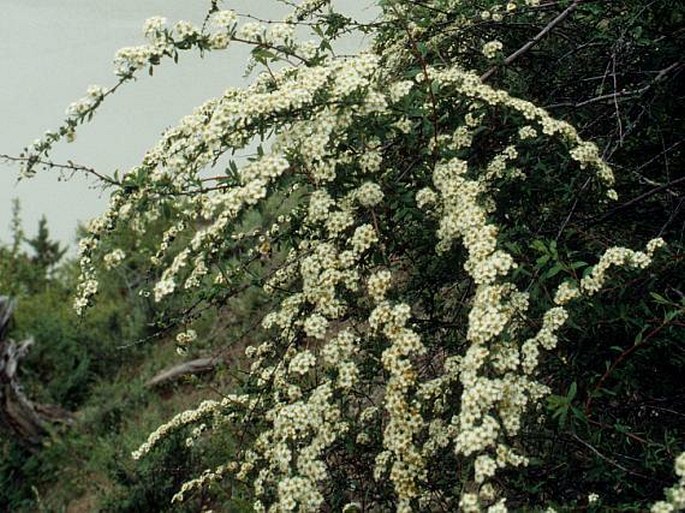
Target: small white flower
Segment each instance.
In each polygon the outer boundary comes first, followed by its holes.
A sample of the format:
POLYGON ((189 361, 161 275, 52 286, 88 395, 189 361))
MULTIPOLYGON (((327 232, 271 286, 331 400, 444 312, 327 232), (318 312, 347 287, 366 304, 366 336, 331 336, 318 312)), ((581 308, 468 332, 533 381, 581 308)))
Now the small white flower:
POLYGON ((497 40, 493 40, 488 42, 483 45, 482 50, 483 55, 488 59, 492 59, 496 56, 498 52, 502 50, 503 46, 501 42, 497 40))
POLYGON ((181 345, 186 345, 196 340, 197 339, 197 335, 196 331, 192 329, 189 329, 176 335, 176 339, 177 343, 181 345))
POLYGON ((312 352, 306 350, 299 353, 291 360, 288 368, 291 373, 303 374, 307 373, 310 369, 314 367, 316 363, 316 358, 312 352))
POLYGON ((126 255, 122 249, 116 249, 103 257, 104 264, 106 269, 110 270, 115 268, 119 266, 121 262, 125 259, 126 255))
POLYGON ((329 321, 326 318, 319 314, 313 314, 307 318, 304 323, 304 330, 307 335, 311 337, 319 339, 323 339, 325 336, 329 321))
POLYGON ((423 188, 416 193, 416 198, 417 206, 422 209, 429 207, 434 204, 438 202, 438 196, 436 192, 430 188, 423 188))
POLYGON ((371 207, 381 202, 384 195, 379 185, 371 182, 364 182, 355 192, 355 196, 357 200, 362 206, 371 207))

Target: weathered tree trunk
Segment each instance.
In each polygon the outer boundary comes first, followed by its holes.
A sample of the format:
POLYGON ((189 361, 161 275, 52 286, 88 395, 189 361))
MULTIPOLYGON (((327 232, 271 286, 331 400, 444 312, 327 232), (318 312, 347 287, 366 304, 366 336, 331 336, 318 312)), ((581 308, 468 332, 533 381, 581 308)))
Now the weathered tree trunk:
POLYGON ((34 403, 24 393, 18 379, 18 369, 20 361, 26 354, 33 343, 33 338, 18 343, 8 338, 9 325, 14 309, 14 302, 5 296, 0 296, 0 429, 10 433, 15 439, 33 451, 39 447, 43 438, 48 434, 50 425, 55 423, 70 424, 73 420, 73 416, 65 410, 57 406, 34 403))

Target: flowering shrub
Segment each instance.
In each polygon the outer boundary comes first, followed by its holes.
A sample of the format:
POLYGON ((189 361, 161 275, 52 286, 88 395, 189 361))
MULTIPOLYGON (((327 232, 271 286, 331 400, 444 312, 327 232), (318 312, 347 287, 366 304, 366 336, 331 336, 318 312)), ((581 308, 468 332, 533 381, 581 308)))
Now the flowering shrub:
MULTIPOLYGON (((91 87, 86 97, 70 106, 64 126, 27 149, 24 173, 31 176, 60 137, 74 138, 76 127, 91 116, 106 96, 138 73, 186 50, 219 51, 238 43, 253 45, 253 65, 263 69, 248 88, 232 89, 202 105, 166 133, 137 166, 121 177, 105 177, 113 189, 108 210, 88 226, 88 234, 80 243, 81 282, 74 307, 82 314, 96 298, 99 262, 109 269, 126 263, 128 249, 112 247, 113 234, 122 229, 154 234, 164 219, 157 250, 148 256, 155 281, 140 291, 162 305, 173 297, 189 302, 183 322, 191 321, 196 305, 218 306, 251 287, 261 287, 272 302, 260 322, 265 335, 245 350, 250 373, 239 390, 180 414, 152 434, 132 456, 142 458, 170 434, 189 428, 189 446, 212 430, 236 430, 244 442, 233 459, 185 483, 173 499, 180 502, 212 482, 241 483, 251 490, 254 511, 504 511, 524 504, 508 495, 516 486, 513 472, 546 455, 529 453, 529 440, 545 430, 544 405, 561 424, 571 415, 585 422, 594 396, 589 392, 584 412, 574 405, 577 384, 565 397, 552 394, 554 357, 569 321, 609 288, 620 286, 625 277, 641 276, 667 249, 656 231, 636 250, 578 235, 567 227, 574 210, 601 213, 618 199, 614 174, 597 145, 537 104, 487 83, 497 67, 517 58, 502 38, 490 39, 490 23, 544 23, 541 37, 531 39, 529 48, 580 5, 576 0, 550 18, 549 7, 538 2, 383 1, 377 23, 363 25, 334 12, 325 0, 305 0, 280 23, 242 22, 238 13, 213 6, 202 27, 152 17, 145 25, 146 45, 120 50, 114 61, 119 82, 111 89, 91 87), (372 47, 356 55, 337 58, 332 45, 339 34, 357 29, 375 34, 372 47), (302 42, 295 36, 298 25, 313 26, 317 39, 302 42), (256 144, 258 155, 244 160, 232 158, 256 144), (263 225, 255 228, 248 222, 252 212, 263 212, 263 225), (538 225, 555 226, 555 234, 545 236, 538 225)), ((682 487, 676 486, 653 510, 682 507, 682 487)), ((184 327, 176 337, 181 352, 201 335, 184 327)), ((676 323, 683 307, 663 299, 673 309, 659 331, 676 323)))

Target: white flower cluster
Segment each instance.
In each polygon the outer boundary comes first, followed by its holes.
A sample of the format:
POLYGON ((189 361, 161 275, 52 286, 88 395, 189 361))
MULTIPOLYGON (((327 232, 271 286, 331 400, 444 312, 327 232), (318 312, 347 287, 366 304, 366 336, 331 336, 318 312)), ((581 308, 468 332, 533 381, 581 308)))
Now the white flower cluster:
POLYGON ((666 500, 659 501, 651 506, 650 513, 670 513, 685 510, 685 451, 675 459, 675 465, 674 463, 675 472, 679 479, 676 485, 666 490, 666 500))
POLYGON ((338 375, 336 384, 340 389, 349 390, 358 382, 359 376, 359 371, 354 359, 358 351, 359 339, 353 335, 350 331, 344 330, 328 341, 322 350, 323 361, 326 367, 337 370, 338 375))
POLYGON ((355 192, 356 199, 362 206, 369 207, 373 207, 382 201, 384 195, 379 185, 371 182, 364 182, 355 192))
POLYGON ((406 80, 393 83, 389 90, 389 97, 391 101, 395 103, 398 102, 406 96, 411 90, 414 86, 414 81, 406 80))
POLYGON ((198 35, 198 29, 192 24, 186 21, 182 20, 177 22, 174 26, 174 31, 177 36, 178 40, 183 41, 189 39, 198 35))
POLYGON ((615 247, 607 249, 598 262, 593 268, 591 272, 580 281, 580 288, 584 294, 593 295, 602 288, 606 280, 606 273, 609 268, 613 266, 633 267, 634 268, 644 269, 651 263, 653 254, 655 250, 666 245, 662 238, 652 239, 648 244, 646 253, 635 251, 620 247, 615 247))
POLYGON ((119 266, 126 257, 125 253, 122 249, 118 248, 103 256, 103 261, 106 269, 109 270, 113 269, 119 266))
POLYGON ((417 206, 421 209, 426 209, 437 203, 438 199, 438 196, 435 191, 427 187, 420 190, 416 193, 416 200, 417 206))
POLYGON ((185 331, 177 334, 176 339, 177 343, 181 345, 186 345, 191 343, 197 339, 197 333, 194 329, 189 329, 185 331))
POLYGON ((520 139, 523 140, 534 138, 538 136, 537 130, 531 126, 527 125, 519 129, 518 134, 520 139))
POLYGON ((551 309, 546 312, 543 318, 543 325, 535 336, 525 341, 521 348, 522 360, 522 368, 526 374, 532 374, 539 364, 540 347, 550 351, 555 348, 558 340, 556 333, 559 329, 567 320, 568 314, 564 308, 559 306, 551 309))
MULTIPOLYGON (((424 354, 426 350, 418 334, 406 326, 410 316, 410 307, 405 304, 393 305, 385 299, 384 283, 388 283, 392 277, 385 273, 373 275, 371 283, 382 284, 373 288, 377 305, 369 317, 369 324, 373 332, 382 332, 391 344, 381 355, 382 365, 390 374, 385 391, 384 405, 389 417, 383 435, 383 444, 392 462, 390 470, 390 477, 398 498, 398 511, 411 511, 411 501, 419 496, 420 492, 418 482, 425 477, 426 469, 421 449, 416 442, 416 437, 424 430, 424 420, 420 413, 420 403, 412 397, 411 391, 417 382, 418 375, 412 364, 411 357, 424 354)), ((377 472, 381 472, 388 462, 377 463, 377 472)))
POLYGON ((501 42, 497 40, 493 40, 488 42, 483 45, 482 50, 483 55, 488 59, 492 59, 496 57, 498 53, 502 50, 503 46, 501 42))
POLYGON ((254 406, 255 400, 245 395, 240 395, 230 394, 220 401, 208 400, 203 401, 196 410, 187 410, 177 415, 168 422, 159 427, 152 433, 148 437, 147 441, 140 446, 137 450, 132 453, 132 458, 136 460, 139 459, 151 450, 169 433, 177 430, 184 426, 197 423, 201 420, 207 417, 211 417, 225 414, 226 410, 237 406, 247 408, 254 406))
POLYGON ((381 270, 371 275, 368 280, 368 294, 377 302, 383 301, 390 287, 392 278, 390 271, 386 270, 381 270))
POLYGON ((79 118, 91 111, 99 104, 107 92, 107 91, 104 87, 97 85, 90 85, 87 90, 86 96, 70 104, 66 111, 66 116, 73 118, 79 118))
POLYGON ((164 29, 167 23, 167 18, 159 16, 155 16, 150 18, 145 21, 143 28, 143 33, 145 37, 151 40, 156 40, 164 29))
POLYGON ((379 240, 376 233, 374 227, 368 224, 364 224, 356 228, 353 235, 350 239, 349 243, 355 254, 360 254, 367 250, 379 240))
MULTIPOLYGON (((338 422, 340 412, 331 402, 333 391, 332 383, 325 382, 313 390, 307 399, 297 397, 291 402, 276 402, 266 415, 272 427, 262 432, 255 443, 254 451, 249 452, 237 475, 243 476, 252 469, 256 460, 264 459, 264 469, 254 481, 254 489, 259 501, 255 511, 264 511, 263 506, 264 494, 267 486, 274 485, 277 491, 277 501, 273 507, 280 511, 317 511, 324 500, 317 484, 327 478, 328 473, 325 462, 321 458, 323 453, 347 428, 346 424, 338 422), (296 451, 291 450, 292 444, 300 449, 296 451)), ((274 377, 281 372, 276 367, 274 377)))
POLYGON ((170 43, 161 40, 153 45, 142 45, 123 48, 118 51, 114 59, 115 69, 115 73, 119 76, 125 76, 149 65, 153 65, 158 63, 166 51, 170 51, 171 47, 170 43))
MULTIPOLYGON (((528 307, 528 297, 510 285, 496 284, 516 266, 510 255, 497 248, 498 228, 488 222, 488 215, 492 208, 492 201, 488 198, 489 186, 493 179, 504 175, 507 161, 517 159, 517 149, 511 145, 494 157, 479 176, 471 179, 466 161, 456 158, 438 163, 434 170, 433 180, 439 196, 438 253, 449 251, 454 241, 460 240, 469 252, 464 267, 477 286, 469 315, 468 338, 471 344, 458 366, 459 378, 463 388, 457 431, 437 430, 431 434, 430 444, 443 445, 445 436, 455 438, 457 453, 475 456, 474 481, 485 484, 500 467, 525 464, 526 460, 501 441, 504 432, 509 438, 521 430, 521 417, 528 407, 548 393, 548 388, 529 378, 539 365, 540 349, 551 350, 557 345, 557 332, 569 316, 562 306, 547 310, 538 333, 524 342, 519 349, 516 344, 497 343, 496 339, 503 333, 515 334, 518 326, 513 321, 514 315, 525 313, 528 307)), ((538 119, 545 133, 560 133, 573 141, 572 157, 585 165, 591 165, 597 169, 597 176, 608 185, 612 180, 611 173, 591 146, 578 139, 573 129, 551 119, 545 112, 472 82, 469 76, 446 78, 451 72, 441 72, 436 79, 457 85, 466 94, 495 105, 500 104, 519 110, 529 119, 538 119)), ((606 269, 612 265, 626 265, 643 268, 650 263, 652 252, 664 242, 654 241, 648 244, 648 254, 617 248, 608 251, 590 275, 583 279, 578 287, 565 283, 560 286, 555 298, 557 304, 562 305, 584 292, 597 291, 604 283, 606 269)), ((477 495, 464 494, 461 507, 465 510, 481 511, 477 495)), ((430 189, 424 189, 416 200, 423 208, 435 202, 430 189)), ((520 139, 533 137, 536 132, 531 126, 520 134, 520 139)), ((479 122, 466 119, 466 126, 476 127, 479 122)), ((435 383, 436 391, 448 380, 435 383)))
MULTIPOLYGON (((593 168, 600 183, 608 187, 613 186, 614 178, 612 170, 602 159, 596 146, 592 143, 582 140, 578 135, 576 130, 568 123, 554 119, 543 109, 530 102, 510 96, 507 92, 495 89, 481 82, 478 76, 472 72, 466 72, 457 66, 440 70, 432 69, 428 70, 429 77, 445 87, 454 87, 465 96, 492 106, 500 106, 518 111, 529 121, 534 121, 541 127, 544 134, 550 136, 559 135, 568 143, 572 145, 569 155, 580 164, 582 168, 589 167, 593 168)), ((607 189, 607 195, 614 196, 613 189, 607 189)))
POLYGON ((198 477, 184 483, 179 491, 173 496, 171 501, 172 503, 183 502, 186 495, 198 489, 201 489, 207 486, 211 483, 219 480, 227 473, 228 469, 226 465, 221 465, 211 470, 207 469, 198 477))

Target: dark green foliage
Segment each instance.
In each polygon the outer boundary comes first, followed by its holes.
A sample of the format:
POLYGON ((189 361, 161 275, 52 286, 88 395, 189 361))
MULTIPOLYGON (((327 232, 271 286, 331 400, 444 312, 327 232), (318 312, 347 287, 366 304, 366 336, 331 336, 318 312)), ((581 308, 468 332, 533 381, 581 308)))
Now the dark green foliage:
MULTIPOLYGON (((585 212, 583 180, 569 181, 561 189, 569 192, 552 210, 535 212, 537 202, 523 198, 524 217, 541 219, 528 237, 541 238, 538 265, 543 277, 533 294, 545 294, 563 275, 581 275, 591 255, 576 251, 579 247, 603 249, 608 243, 637 247, 653 236, 662 236, 670 244, 647 274, 621 273, 620 281, 587 305, 573 312, 561 351, 550 359, 549 378, 556 393, 548 403, 547 431, 530 435, 529 449, 542 459, 523 472, 522 503, 543 505, 552 502, 569 507, 587 507, 587 493, 592 490, 603 498, 598 510, 639 511, 673 481, 672 460, 683 449, 685 400, 682 377, 685 360, 685 267, 683 263, 685 217, 682 144, 685 124, 682 51, 685 35, 682 30, 685 8, 676 2, 614 2, 583 2, 576 13, 529 53, 494 76, 493 82, 547 107, 551 113, 576 125, 583 137, 595 141, 616 172, 619 201, 598 213, 585 212), (568 245, 562 253, 576 254, 573 260, 560 262, 550 250, 562 229, 568 245)), ((518 30, 496 32, 507 48, 516 48, 541 27, 522 27, 518 30)))
POLYGON ((132 513, 143 511, 152 513, 172 511, 198 511, 198 505, 191 502, 184 505, 171 505, 171 499, 188 477, 190 469, 190 450, 185 446, 183 436, 173 435, 166 439, 158 452, 150 458, 134 465, 127 454, 120 454, 111 461, 108 469, 120 491, 106 498, 102 505, 102 513, 132 513))
MULTIPOLYGON (((17 340, 32 336, 36 341, 21 367, 20 380, 28 396, 35 402, 58 405, 70 411, 77 411, 90 403, 96 383, 116 379, 125 365, 135 365, 143 354, 139 345, 122 351, 123 344, 144 336, 147 311, 137 298, 121 294, 116 278, 110 279, 108 291, 90 317, 80 320, 72 310, 74 267, 72 262, 58 264, 65 252, 59 244, 50 240, 47 223, 42 219, 37 237, 27 241, 34 250, 33 256, 24 252, 20 243, 14 244, 12 248, 0 247, 0 292, 12 294, 17 301, 17 308, 9 336, 17 340)), ((0 468, 0 511, 34 511, 41 492, 51 483, 71 473, 63 467, 67 461, 74 464, 85 456, 78 446, 79 434, 57 428, 46 441, 42 451, 34 453, 24 450, 3 432, 0 438, 1 463, 0 468)), ((110 397, 101 397, 98 402, 105 416, 110 397)), ((101 425, 97 431, 98 437, 112 429, 112 425, 101 425)), ((14 237, 20 240, 24 237, 16 225, 14 237)))
MULTIPOLYGON (((678 2, 624 0, 543 3, 540 17, 504 16, 502 21, 485 20, 459 30, 459 23, 433 23, 440 3, 412 2, 412 21, 427 32, 425 39, 435 41, 418 47, 422 60, 438 67, 446 63, 459 63, 488 75, 485 82, 546 108, 555 117, 572 123, 583 138, 595 142, 616 173, 619 201, 597 207, 598 197, 586 173, 566 159, 552 145, 531 139, 534 157, 524 163, 525 181, 503 181, 497 197, 496 223, 504 228, 499 239, 521 265, 516 274, 518 286, 531 294, 532 303, 551 308, 553 290, 563 279, 582 277, 603 250, 615 244, 638 249, 649 239, 661 235, 669 244, 646 273, 619 271, 614 285, 581 307, 573 307, 562 345, 547 360, 542 380, 554 389, 545 410, 531 414, 525 452, 534 456, 529 468, 507 474, 500 484, 507 490, 508 506, 515 510, 556 505, 563 511, 588 509, 587 494, 594 491, 602 498, 595 511, 642 511, 673 482, 672 459, 685 448, 685 391, 682 379, 685 359, 685 184, 684 168, 685 100, 683 49, 685 45, 685 6, 678 2), (572 3, 576 9, 534 45, 505 65, 502 60, 527 44, 572 3), (481 54, 482 45, 495 38, 503 43, 503 55, 494 65, 481 54), (536 422, 544 414, 544 424, 536 422)), ((468 308, 468 282, 446 293, 441 287, 454 267, 430 255, 430 235, 425 241, 417 228, 426 222, 408 201, 404 216, 385 228, 399 240, 413 240, 414 248, 392 248, 392 252, 411 252, 407 290, 419 291, 426 317, 419 320, 432 326, 442 345, 465 344, 465 323, 457 321, 468 308)), ((525 121, 486 119, 474 145, 486 155, 525 121)), ((401 155, 389 155, 398 162, 409 162, 425 148, 433 128, 426 122, 424 141, 408 137, 401 155)), ((465 2, 445 15, 448 20, 478 16, 482 10, 501 2, 465 2)), ((440 105, 440 127, 446 134, 461 117, 459 104, 440 105)), ((378 41, 381 46, 394 38, 398 27, 389 26, 378 41)), ((416 62, 403 70, 409 78, 422 71, 416 62)), ((416 184, 391 184, 412 191, 416 184)), ((430 185, 429 173, 419 186, 430 185)))
POLYGON ((35 254, 30 261, 41 271, 46 273, 58 263, 66 253, 66 248, 62 248, 59 242, 50 240, 47 225, 47 219, 43 215, 39 222, 38 231, 37 235, 31 239, 27 239, 27 243, 33 250, 35 254))
MULTIPOLYGON (((113 512, 197 511, 199 502, 191 500, 187 506, 171 505, 170 500, 181 484, 199 473, 207 462, 218 466, 229 458, 232 445, 229 437, 191 450, 184 445, 185 436, 175 436, 138 465, 129 455, 158 425, 168 419, 179 407, 176 402, 166 405, 156 392, 145 387, 144 382, 165 367, 179 363, 172 344, 162 356, 158 351, 152 359, 150 351, 169 326, 175 329, 180 317, 173 313, 158 315, 147 298, 137 296, 136 287, 150 278, 145 263, 151 252, 144 241, 123 232, 117 243, 128 252, 138 251, 137 258, 102 280, 103 292, 87 317, 77 318, 72 308, 76 266, 70 261, 56 265, 50 264, 51 272, 33 257, 22 251, 20 244, 14 249, 0 246, 0 291, 11 291, 18 304, 10 335, 14 340, 33 335, 35 343, 22 366, 21 380, 29 397, 35 401, 59 405, 76 413, 76 425, 69 429, 56 429, 37 453, 29 452, 0 432, 0 511, 25 512, 63 510, 67 505, 83 500, 90 510, 113 512)), ((171 384, 163 393, 164 397, 178 392, 182 402, 183 390, 171 384)), ((46 223, 41 223, 42 229, 36 239, 49 242, 46 223)), ((242 508, 243 502, 237 490, 231 508, 242 508)), ((247 316, 254 306, 246 303, 243 307, 236 305, 234 313, 245 307, 247 316)), ((198 499, 209 505, 210 497, 198 499)), ((211 326, 212 318, 201 321, 211 326)))

